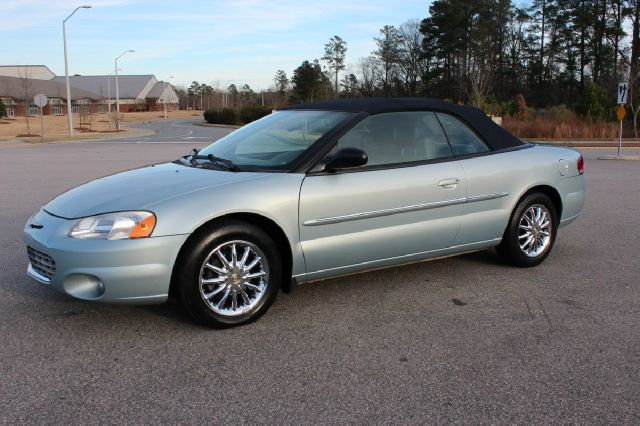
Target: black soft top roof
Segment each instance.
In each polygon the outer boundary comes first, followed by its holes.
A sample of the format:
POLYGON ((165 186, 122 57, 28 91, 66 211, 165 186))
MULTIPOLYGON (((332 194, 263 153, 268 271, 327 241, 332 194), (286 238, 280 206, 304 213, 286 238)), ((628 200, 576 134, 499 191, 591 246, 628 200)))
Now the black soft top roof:
POLYGON ((483 112, 479 108, 448 103, 441 100, 429 98, 357 98, 353 99, 331 100, 287 107, 282 110, 317 110, 340 111, 374 114, 390 112, 428 110, 446 112, 457 116, 477 131, 480 135, 494 150, 511 148, 526 145, 523 141, 515 137, 494 122, 483 112))

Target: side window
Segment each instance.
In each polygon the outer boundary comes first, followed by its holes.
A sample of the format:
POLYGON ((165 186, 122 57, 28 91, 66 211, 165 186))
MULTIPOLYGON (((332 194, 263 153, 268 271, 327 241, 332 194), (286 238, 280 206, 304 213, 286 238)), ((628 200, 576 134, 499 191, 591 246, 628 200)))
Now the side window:
POLYGON ((483 141, 478 137, 476 133, 469 128, 466 124, 451 115, 443 113, 436 113, 446 133, 454 155, 464 155, 485 152, 490 150, 483 141))
POLYGON ((451 152, 444 133, 433 112, 418 111, 420 112, 399 112, 371 115, 359 123, 342 137, 338 142, 337 149, 350 148, 358 148, 366 152, 369 158, 367 166, 416 162, 451 157, 451 152))

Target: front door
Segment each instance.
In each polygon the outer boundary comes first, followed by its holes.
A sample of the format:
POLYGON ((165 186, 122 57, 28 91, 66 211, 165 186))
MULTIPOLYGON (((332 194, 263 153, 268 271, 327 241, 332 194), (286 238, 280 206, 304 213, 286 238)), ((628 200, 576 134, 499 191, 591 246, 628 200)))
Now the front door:
POLYGON ((460 227, 461 213, 466 197, 467 180, 461 165, 452 159, 451 151, 440 125, 433 112, 398 112, 369 116, 340 138, 333 152, 346 147, 363 149, 370 159, 364 167, 328 174, 311 174, 304 179, 301 189, 299 215, 300 236, 309 279, 366 269, 413 260, 431 251, 450 247, 460 227))
POLYGON ((489 243, 501 238, 503 234, 511 213, 513 187, 519 185, 513 177, 517 175, 516 168, 522 169, 521 162, 516 159, 520 156, 518 152, 476 156, 490 151, 489 147, 475 132, 459 119, 451 115, 443 113, 437 113, 438 118, 444 129, 453 151, 454 156, 458 157, 468 179, 467 200, 462 213, 461 228, 453 245, 466 245, 478 243, 489 243))

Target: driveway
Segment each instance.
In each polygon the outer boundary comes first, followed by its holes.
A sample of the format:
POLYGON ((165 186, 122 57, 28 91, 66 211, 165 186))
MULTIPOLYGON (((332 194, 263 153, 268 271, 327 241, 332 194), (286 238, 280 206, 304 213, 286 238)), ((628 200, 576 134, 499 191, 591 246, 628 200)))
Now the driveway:
POLYGON ((640 163, 591 160, 603 151, 585 150, 588 199, 582 219, 560 231, 556 248, 543 265, 529 270, 503 266, 492 250, 298 286, 291 295, 281 294, 267 314, 254 324, 224 331, 209 330, 194 324, 177 303, 143 307, 101 305, 74 300, 29 280, 25 273, 27 261, 20 233, 29 216, 56 194, 91 179, 146 164, 173 159, 224 134, 224 129, 195 127, 187 121, 149 124, 162 130, 158 138, 0 148, 0 422, 9 423, 367 423, 640 423, 640 268, 638 242, 640 219, 640 163))

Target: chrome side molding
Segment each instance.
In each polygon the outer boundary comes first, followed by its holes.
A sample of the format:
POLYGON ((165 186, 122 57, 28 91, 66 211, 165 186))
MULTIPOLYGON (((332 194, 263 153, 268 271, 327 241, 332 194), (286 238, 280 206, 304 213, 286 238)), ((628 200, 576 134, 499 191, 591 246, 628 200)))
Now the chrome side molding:
POLYGON ((354 213, 345 215, 323 218, 313 219, 303 222, 303 226, 314 226, 338 223, 368 218, 373 218, 402 213, 445 207, 473 202, 484 201, 505 197, 509 194, 501 192, 499 193, 494 193, 462 198, 457 198, 449 200, 406 206, 392 208, 365 212, 354 213))

